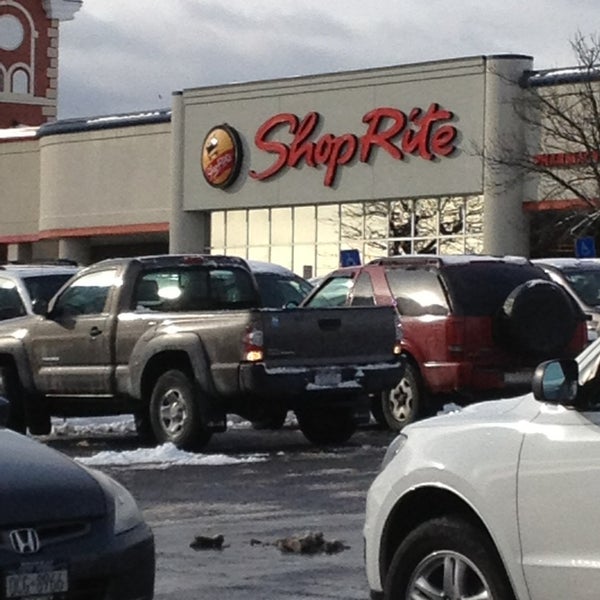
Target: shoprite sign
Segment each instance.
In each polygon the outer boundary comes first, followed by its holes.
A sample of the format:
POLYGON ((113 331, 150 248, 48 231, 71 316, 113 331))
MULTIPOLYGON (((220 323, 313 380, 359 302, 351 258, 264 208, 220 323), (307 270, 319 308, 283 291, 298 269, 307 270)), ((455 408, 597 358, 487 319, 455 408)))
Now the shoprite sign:
POLYGON ((260 126, 255 135, 255 146, 261 151, 274 155, 274 160, 270 166, 262 171, 250 170, 249 176, 257 180, 265 180, 277 174, 285 167, 297 167, 303 164, 309 167, 325 167, 324 186, 330 186, 334 184, 339 167, 347 164, 357 157, 361 162, 368 163, 374 148, 380 148, 396 160, 403 160, 406 155, 412 155, 428 161, 450 156, 456 149, 457 128, 451 124, 454 114, 433 102, 426 110, 419 107, 412 108, 408 113, 392 107, 379 107, 365 114, 362 119, 367 129, 360 135, 349 133, 335 135, 331 133, 316 134, 322 119, 318 112, 310 112, 302 118, 290 113, 281 113, 270 118, 260 126))

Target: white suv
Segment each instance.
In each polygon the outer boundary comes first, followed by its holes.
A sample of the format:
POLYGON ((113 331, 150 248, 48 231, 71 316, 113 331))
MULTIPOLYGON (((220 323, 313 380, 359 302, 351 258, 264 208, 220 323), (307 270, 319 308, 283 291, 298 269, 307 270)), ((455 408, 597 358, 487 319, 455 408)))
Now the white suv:
POLYGON ((600 383, 600 339, 573 360, 548 361, 539 366, 533 378, 533 393, 521 397, 476 404, 455 412, 427 419, 407 426, 388 448, 381 471, 369 489, 364 530, 367 574, 372 599, 523 600, 597 600, 600 588, 600 383))

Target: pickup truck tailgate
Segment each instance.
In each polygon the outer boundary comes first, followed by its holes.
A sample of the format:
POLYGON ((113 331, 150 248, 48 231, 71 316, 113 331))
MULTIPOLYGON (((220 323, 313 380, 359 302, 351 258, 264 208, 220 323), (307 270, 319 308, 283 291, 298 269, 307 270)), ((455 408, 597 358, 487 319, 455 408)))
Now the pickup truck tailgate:
POLYGON ((264 324, 265 362, 267 366, 275 366, 308 364, 315 365, 322 361, 333 362, 340 364, 357 362, 362 363, 388 361, 394 359, 393 350, 396 339, 396 324, 392 307, 342 307, 340 308, 298 308, 272 312, 264 311, 264 324))
POLYGON ((339 308, 305 308, 265 311, 261 311, 262 320, 264 357, 260 363, 245 363, 241 369, 241 387, 248 391, 287 395, 318 394, 354 394, 375 393, 395 386, 402 376, 403 364, 393 348, 397 345, 398 327, 394 309, 390 307, 343 307, 339 308))

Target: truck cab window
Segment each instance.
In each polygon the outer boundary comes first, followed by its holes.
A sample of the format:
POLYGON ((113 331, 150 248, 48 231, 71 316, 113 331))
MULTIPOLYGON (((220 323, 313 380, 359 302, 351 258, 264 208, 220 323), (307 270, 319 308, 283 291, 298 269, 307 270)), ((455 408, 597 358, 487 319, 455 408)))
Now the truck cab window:
POLYGON ((112 287, 117 282, 116 272, 115 268, 110 270, 100 271, 84 275, 72 282, 58 298, 54 307, 53 312, 58 316, 73 316, 95 314, 99 314, 105 311, 107 298, 112 287))

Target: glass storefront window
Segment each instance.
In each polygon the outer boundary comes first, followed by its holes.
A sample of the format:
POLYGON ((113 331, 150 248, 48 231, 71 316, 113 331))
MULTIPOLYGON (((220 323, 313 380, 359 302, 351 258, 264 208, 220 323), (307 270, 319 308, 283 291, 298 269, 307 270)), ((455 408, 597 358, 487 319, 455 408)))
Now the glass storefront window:
POLYGON ((263 245, 268 246, 270 222, 268 209, 258 209, 248 211, 248 243, 249 247, 259 246, 263 245))
POLYGON ((316 236, 316 212, 314 206, 303 207, 295 207, 293 215, 293 229, 294 233, 293 240, 294 245, 306 243, 314 243, 316 236))
POLYGON ((270 243, 273 245, 278 245, 291 244, 292 240, 292 209, 288 207, 286 208, 274 208, 270 209, 271 216, 270 243))
POLYGON ((221 211, 216 211, 211 214, 211 238, 212 252, 215 253, 215 248, 224 248, 226 244, 225 243, 225 212, 221 211))
MULTIPOLYGON (((225 221, 225 227, 226 231, 225 236, 225 244, 227 248, 235 247, 238 248, 244 248, 242 256, 246 256, 245 248, 247 245, 247 210, 233 210, 231 211, 227 211, 225 221)), ((236 254, 239 254, 239 250, 236 250, 236 254)))
POLYGON ((364 262, 386 255, 413 253, 441 253, 446 254, 481 253, 483 246, 483 198, 479 196, 444 197, 435 198, 400 199, 389 201, 294 207, 282 207, 214 212, 211 216, 211 251, 269 261, 283 265, 300 274, 311 271, 314 276, 322 276, 339 266, 340 250, 357 249, 364 262))

